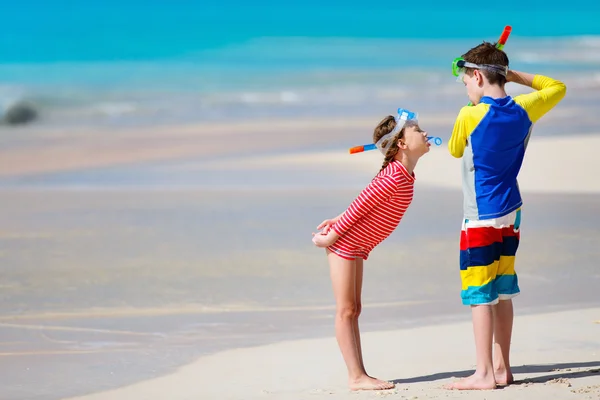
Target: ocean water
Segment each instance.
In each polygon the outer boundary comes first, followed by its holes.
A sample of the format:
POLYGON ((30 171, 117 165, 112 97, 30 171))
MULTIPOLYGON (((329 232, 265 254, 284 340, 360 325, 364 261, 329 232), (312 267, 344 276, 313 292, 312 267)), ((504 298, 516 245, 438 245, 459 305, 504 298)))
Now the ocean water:
POLYGON ((0 114, 18 100, 28 100, 40 111, 39 125, 134 125, 295 116, 367 114, 403 106, 429 112, 453 108, 465 101, 463 90, 449 73, 452 59, 483 40, 495 41, 507 23, 514 27, 506 49, 514 69, 550 74, 568 82, 569 88, 584 93, 600 90, 600 3, 591 1, 572 2, 558 13, 540 0, 529 1, 524 8, 509 12, 494 3, 482 3, 476 10, 461 4, 436 0, 419 3, 396 2, 308 1, 277 4, 228 0, 218 2, 173 0, 105 0, 101 2, 54 0, 32 0, 25 3, 10 2, 2 5, 3 24, 0 28, 0 114))

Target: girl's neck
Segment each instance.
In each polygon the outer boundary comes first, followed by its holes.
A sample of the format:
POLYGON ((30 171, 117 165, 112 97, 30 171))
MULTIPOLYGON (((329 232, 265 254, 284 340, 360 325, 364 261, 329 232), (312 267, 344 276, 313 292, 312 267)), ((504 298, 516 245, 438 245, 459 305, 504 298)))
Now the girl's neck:
POLYGON ((412 175, 416 166, 418 161, 418 157, 412 157, 406 153, 401 151, 399 151, 394 158, 394 160, 398 161, 403 164, 403 166, 407 169, 408 173, 412 175))

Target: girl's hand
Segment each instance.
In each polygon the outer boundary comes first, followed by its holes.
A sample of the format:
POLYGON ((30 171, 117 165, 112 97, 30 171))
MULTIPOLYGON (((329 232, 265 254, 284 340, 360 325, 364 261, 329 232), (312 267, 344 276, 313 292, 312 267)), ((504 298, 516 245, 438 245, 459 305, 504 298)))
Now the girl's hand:
POLYGON ((327 233, 321 232, 316 234, 312 233, 313 237, 312 241, 317 247, 324 248, 331 246, 340 236, 333 230, 329 229, 327 233))
POLYGON ((330 230, 332 225, 336 223, 338 221, 339 217, 338 215, 338 217, 331 219, 327 219, 317 226, 317 230, 322 230, 321 234, 327 234, 330 230))

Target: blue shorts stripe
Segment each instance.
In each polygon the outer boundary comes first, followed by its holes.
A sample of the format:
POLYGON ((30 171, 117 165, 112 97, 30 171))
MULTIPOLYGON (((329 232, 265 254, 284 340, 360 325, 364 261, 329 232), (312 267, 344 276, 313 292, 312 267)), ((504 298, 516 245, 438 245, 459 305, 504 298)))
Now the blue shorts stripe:
POLYGON ((465 305, 471 305, 486 304, 491 303, 498 299, 498 293, 496 292, 492 281, 482 286, 474 287, 469 287, 465 290, 462 290, 461 293, 462 303, 465 305))
POLYGON ((501 255, 506 256, 515 256, 518 248, 519 241, 518 237, 514 236, 504 236, 503 241, 501 255))
POLYGON ((471 266, 483 266, 492 264, 494 262, 499 260, 502 252, 503 243, 497 242, 486 246, 470 248, 469 250, 460 250, 460 269, 465 270, 471 266))
POLYGON ((518 294, 520 291, 518 284, 518 280, 517 275, 498 275, 494 281, 497 291, 498 295, 509 295, 518 294))

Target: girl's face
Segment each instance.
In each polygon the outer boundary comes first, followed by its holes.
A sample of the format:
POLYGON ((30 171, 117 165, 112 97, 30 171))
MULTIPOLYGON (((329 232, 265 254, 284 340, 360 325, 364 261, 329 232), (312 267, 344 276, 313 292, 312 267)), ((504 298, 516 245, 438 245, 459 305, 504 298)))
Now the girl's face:
POLYGON ((405 127, 403 138, 399 139, 399 147, 417 155, 420 156, 426 153, 430 150, 430 144, 427 140, 427 132, 423 130, 417 125, 416 126, 405 127))

